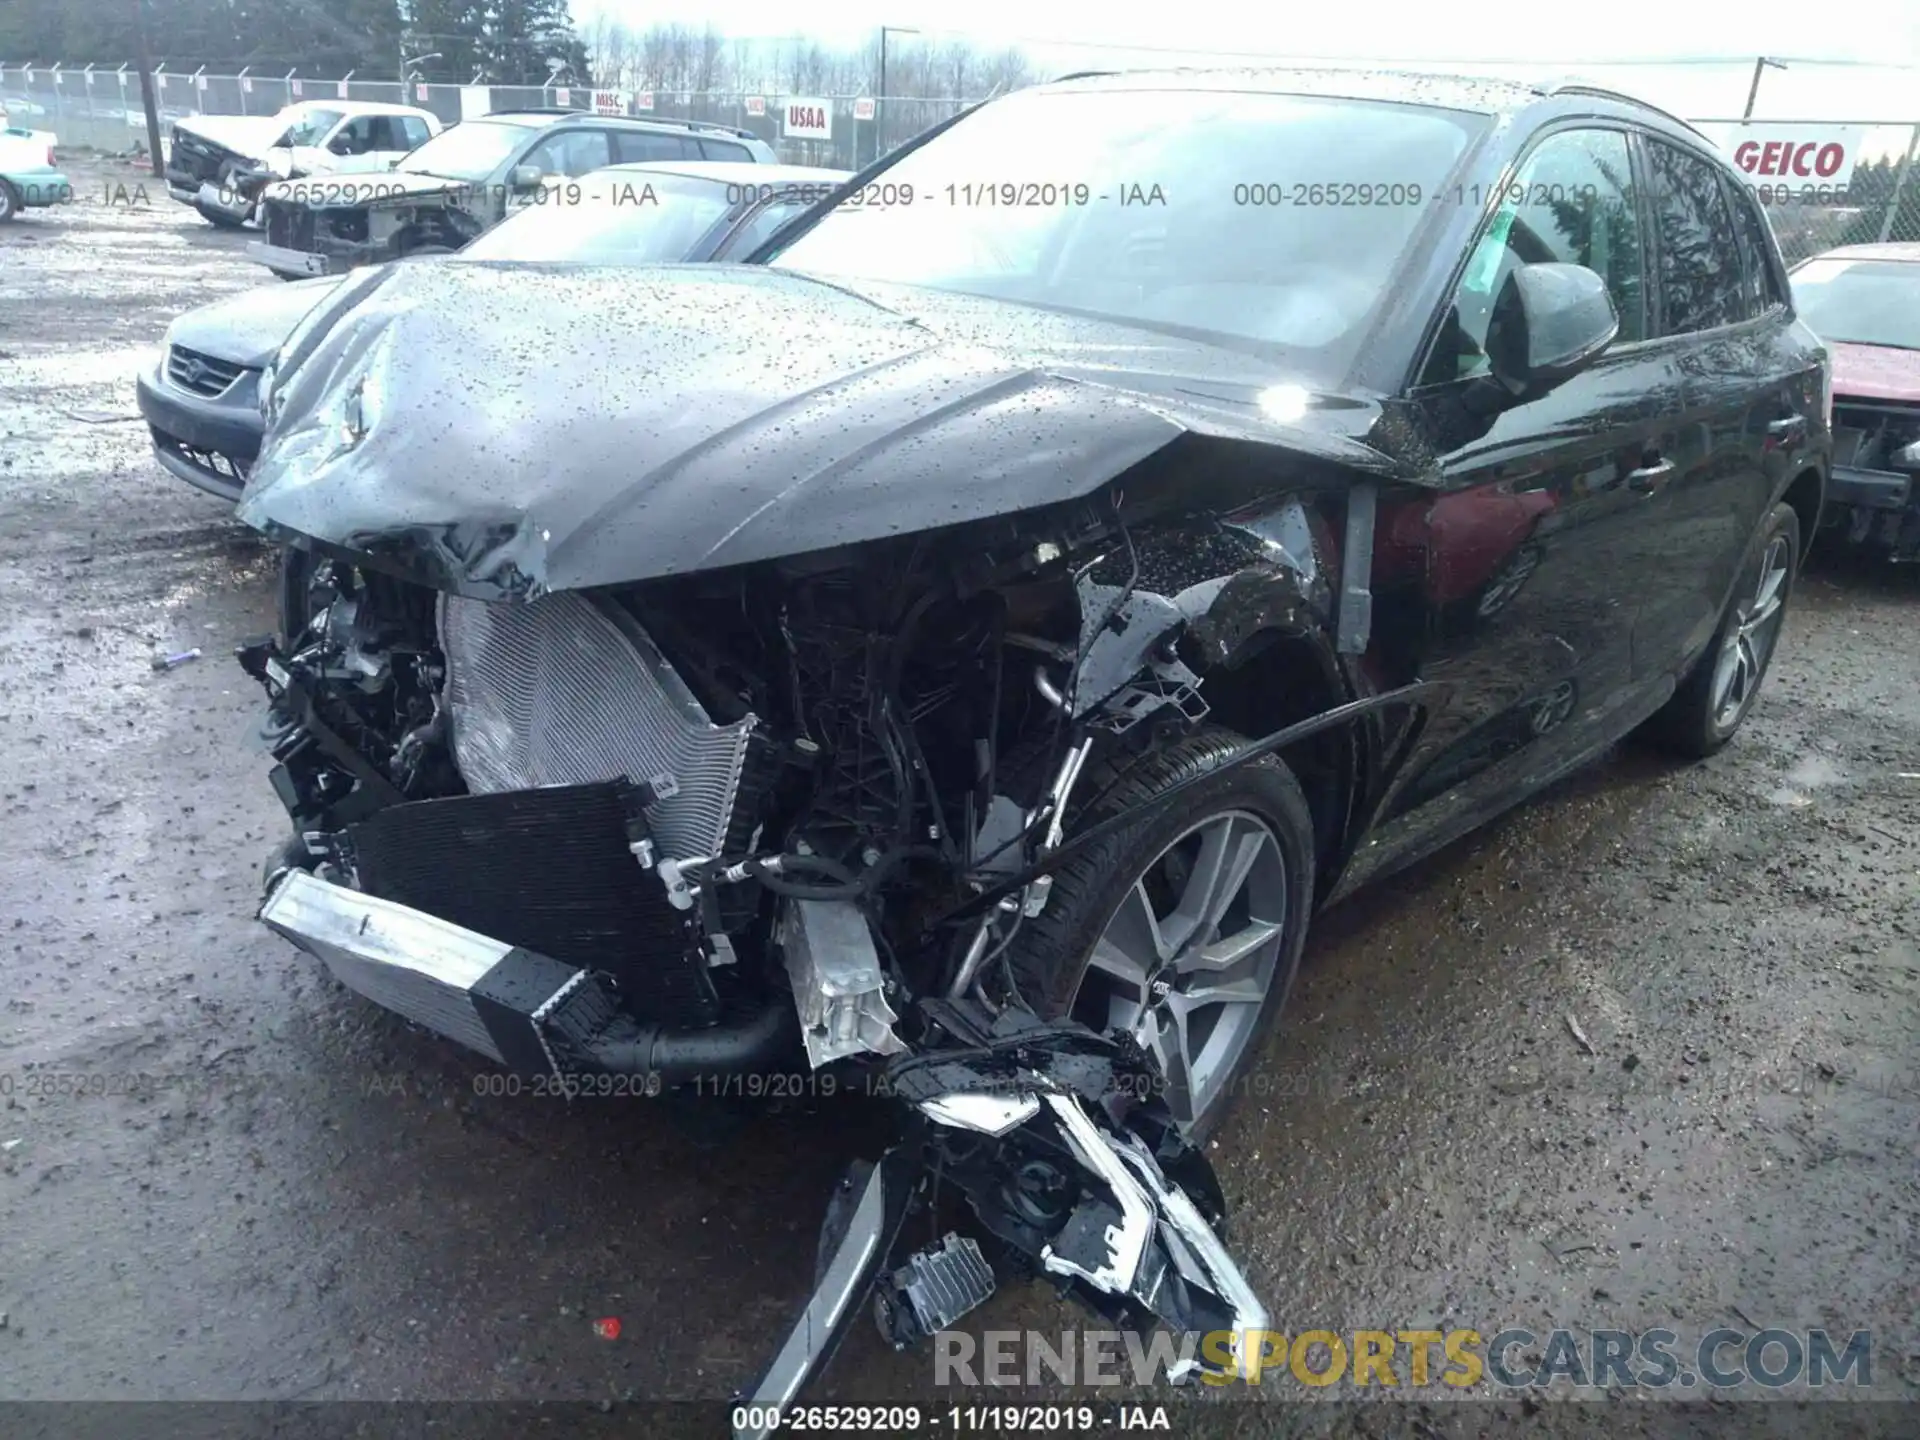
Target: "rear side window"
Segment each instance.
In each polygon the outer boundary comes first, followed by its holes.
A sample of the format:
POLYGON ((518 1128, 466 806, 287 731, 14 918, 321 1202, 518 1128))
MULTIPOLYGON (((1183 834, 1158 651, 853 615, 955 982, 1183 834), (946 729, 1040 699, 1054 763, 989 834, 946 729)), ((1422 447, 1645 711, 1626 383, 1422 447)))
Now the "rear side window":
POLYGON ((426 122, 418 117, 409 116, 400 118, 399 123, 401 131, 401 148, 412 149, 424 144, 430 136, 426 122))
POLYGON ((1784 301, 1770 258, 1772 248, 1764 217, 1747 188, 1738 182, 1726 181, 1733 215, 1736 238, 1742 261, 1742 312, 1746 318, 1758 317, 1784 301))
POLYGON ((1651 179, 1653 212, 1656 218, 1665 334, 1692 333, 1732 323, 1747 316, 1743 268, 1733 220, 1715 165, 1658 140, 1648 139, 1646 146, 1651 179))
POLYGON ((702 138, 697 142, 705 158, 709 160, 736 162, 748 162, 752 160, 752 154, 744 146, 724 141, 702 138))
POLYGON ((697 150, 688 138, 654 132, 620 130, 613 133, 615 163, 652 162, 699 158, 697 150))

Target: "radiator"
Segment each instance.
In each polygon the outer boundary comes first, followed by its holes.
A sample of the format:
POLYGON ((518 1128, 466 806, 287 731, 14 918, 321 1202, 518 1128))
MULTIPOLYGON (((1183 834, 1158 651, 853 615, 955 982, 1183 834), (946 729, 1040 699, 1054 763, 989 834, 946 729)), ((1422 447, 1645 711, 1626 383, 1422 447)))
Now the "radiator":
POLYGON ((469 789, 478 794, 620 779, 650 784, 660 797, 646 812, 660 854, 677 858, 718 855, 741 843, 734 826, 742 782, 765 743, 755 716, 717 726, 635 621, 570 592, 523 603, 501 603, 442 596, 439 623, 448 672, 446 685, 454 759, 469 789))

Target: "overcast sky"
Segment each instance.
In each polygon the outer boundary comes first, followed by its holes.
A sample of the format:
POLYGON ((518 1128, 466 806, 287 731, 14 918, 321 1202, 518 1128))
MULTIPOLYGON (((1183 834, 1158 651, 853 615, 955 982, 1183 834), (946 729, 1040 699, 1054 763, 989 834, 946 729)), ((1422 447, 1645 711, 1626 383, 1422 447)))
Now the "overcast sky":
MULTIPOLYGON (((835 48, 871 42, 880 25, 918 28, 933 40, 961 36, 984 48, 1019 43, 1045 72, 1095 66, 1232 63, 1235 55, 1389 61, 1481 70, 1485 61, 1515 61, 1525 75, 1584 72, 1701 119, 1740 115, 1757 52, 1789 57, 1789 70, 1766 72, 1755 117, 1920 121, 1920 73, 1886 67, 1920 65, 1920 0, 1747 1, 1738 5, 1689 6, 1684 0, 1613 0, 1576 6, 1529 0, 1479 0, 1459 5, 1420 0, 1260 5, 1243 0, 1187 0, 1176 6, 1142 6, 1130 13, 1105 0, 966 0, 742 0, 571 0, 581 27, 602 13, 640 29, 657 22, 713 23, 729 35, 773 37, 805 33, 835 48), (1718 58, 1712 66, 1600 64, 1675 58, 1718 58), (1856 62, 1849 66, 1790 64, 1796 58, 1856 62), (1163 47, 1192 54, 1155 54, 1127 47, 1163 47)), ((888 42, 911 46, 916 40, 904 35, 888 42)))

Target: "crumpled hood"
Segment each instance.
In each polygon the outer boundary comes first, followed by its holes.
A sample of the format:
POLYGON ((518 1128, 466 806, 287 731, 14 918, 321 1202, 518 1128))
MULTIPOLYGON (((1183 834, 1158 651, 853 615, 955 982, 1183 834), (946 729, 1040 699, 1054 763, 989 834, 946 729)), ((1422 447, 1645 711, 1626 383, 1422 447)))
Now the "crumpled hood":
POLYGON ((361 168, 331 165, 330 174, 367 174, 369 178, 356 186, 333 190, 296 180, 276 182, 263 192, 264 198, 308 205, 312 208, 402 202, 428 196, 472 191, 476 188, 472 182, 415 172, 389 170, 381 163, 361 168))
POLYGON ((322 277, 257 288, 213 302, 179 316, 168 330, 168 341, 210 356, 255 369, 263 369, 303 316, 341 283, 339 277, 322 277))
POLYGON ((1835 397, 1920 403, 1920 351, 1884 346, 1830 341, 1833 391, 1835 397))
POLYGON ((1284 423, 1303 397, 1275 363, 1183 338, 906 286, 849 288, 759 266, 547 267, 457 260, 387 267, 280 378, 275 414, 237 514, 276 537, 293 532, 387 559, 448 589, 493 596, 599 586, 758 561, 1016 512, 1084 496, 1187 433, 1283 447, 1295 454, 1386 475, 1396 467, 1360 440, 1377 407, 1338 399, 1284 423))
POLYGON ((241 116, 197 115, 172 122, 176 128, 195 134, 239 155, 254 158, 264 157, 287 132, 289 124, 270 116, 241 116))

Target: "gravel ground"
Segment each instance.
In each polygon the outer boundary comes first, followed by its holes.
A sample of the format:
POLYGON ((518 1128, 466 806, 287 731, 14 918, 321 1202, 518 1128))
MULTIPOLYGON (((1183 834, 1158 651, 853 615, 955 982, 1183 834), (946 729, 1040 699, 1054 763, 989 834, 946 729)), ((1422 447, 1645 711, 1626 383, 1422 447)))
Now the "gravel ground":
MULTIPOLYGON (((871 1123, 850 1105, 776 1115, 626 1102, 575 1107, 475 1095, 472 1058, 354 998, 253 922, 259 861, 283 825, 253 733, 260 697, 226 656, 238 638, 270 627, 268 553, 221 506, 157 469, 134 409, 132 378, 177 312, 262 281, 235 237, 213 231, 124 164, 77 164, 78 203, 0 230, 0 956, 0 1399, 720 1399, 749 1378, 806 1290, 826 1190, 871 1123), (156 674, 149 655, 193 646, 204 660, 156 674), (612 1342, 590 1322, 622 1319, 612 1342)), ((1215 1146, 1241 1256, 1280 1328, 1674 1328, 1873 1330, 1873 1397, 1920 1397, 1915 1107, 1920 1079, 1920 575, 1826 557, 1803 578, 1772 675, 1742 737, 1713 761, 1683 769, 1629 747, 1430 862, 1324 917, 1256 1088, 1215 1146)), ((928 1355, 892 1356, 861 1327, 828 1398, 932 1394, 928 1355)), ((1007 1290, 967 1323, 972 1331, 1081 1323, 1043 1291, 1007 1290)), ((1861 1424, 1862 1407, 1822 1404, 1807 1412, 1827 1428, 1861 1424)))

